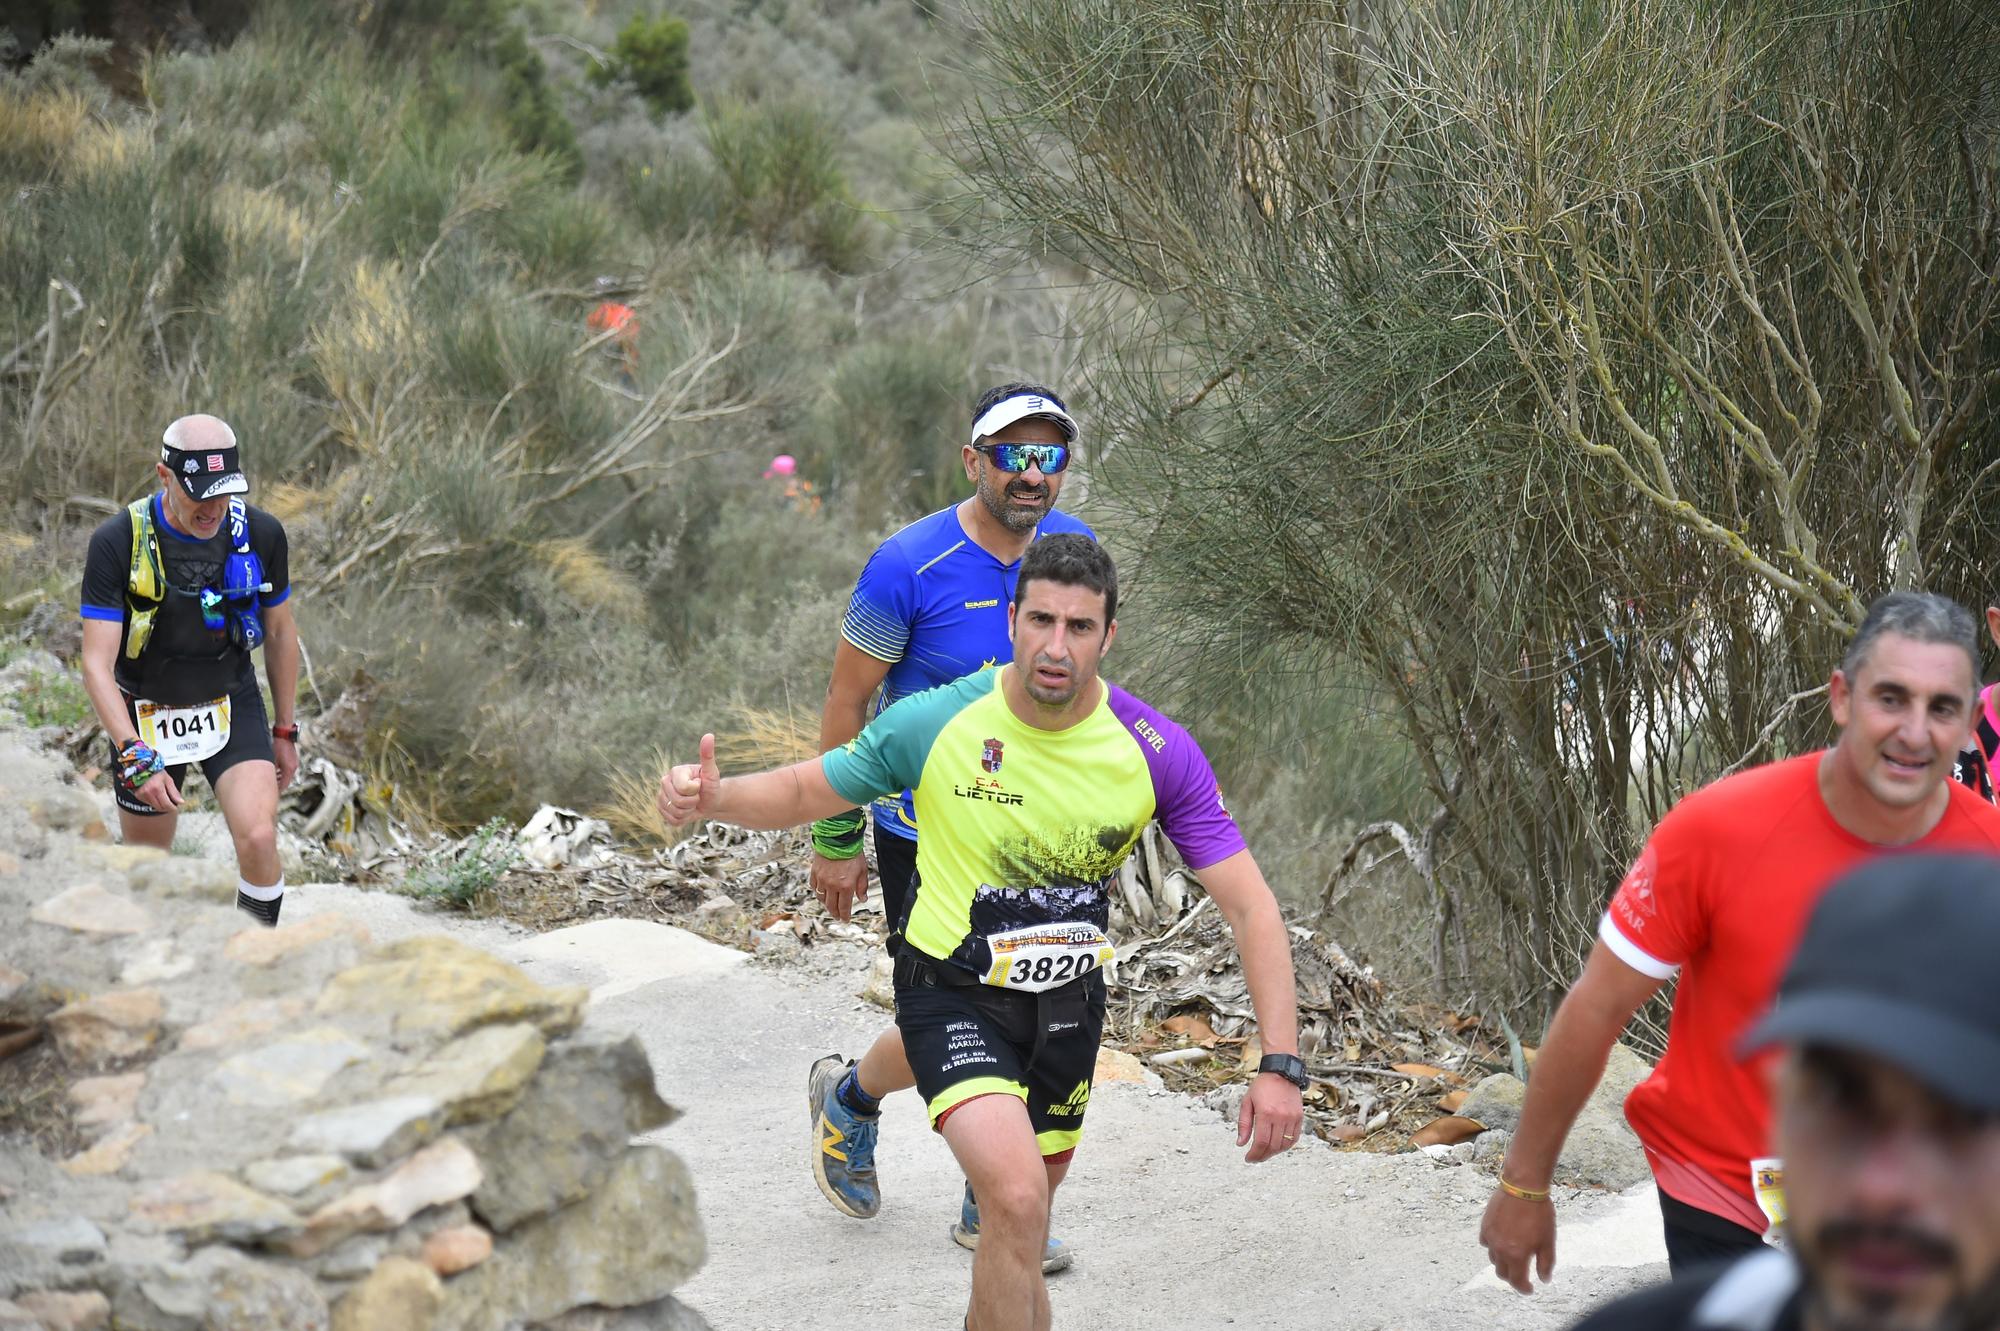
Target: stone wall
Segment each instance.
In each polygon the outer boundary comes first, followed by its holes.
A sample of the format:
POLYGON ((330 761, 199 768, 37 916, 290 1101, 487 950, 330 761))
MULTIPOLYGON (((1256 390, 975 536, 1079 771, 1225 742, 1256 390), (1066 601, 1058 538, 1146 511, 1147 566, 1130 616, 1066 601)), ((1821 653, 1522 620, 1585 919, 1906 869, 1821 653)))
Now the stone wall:
POLYGON ((0 728, 0 1024, 0 1096, 40 1103, 53 1153, 18 1135, 0 1141, 0 1329, 113 1327, 138 1331, 528 1331, 695 1331, 706 1324, 671 1296, 705 1258, 691 1179, 674 1153, 632 1138, 672 1121, 637 1039, 597 1033, 583 1018, 586 990, 544 988, 515 967, 448 936, 412 937, 377 947, 362 922, 336 914, 309 915, 266 931, 232 910, 234 866, 115 847, 104 832, 101 798, 80 788, 21 731, 0 728))

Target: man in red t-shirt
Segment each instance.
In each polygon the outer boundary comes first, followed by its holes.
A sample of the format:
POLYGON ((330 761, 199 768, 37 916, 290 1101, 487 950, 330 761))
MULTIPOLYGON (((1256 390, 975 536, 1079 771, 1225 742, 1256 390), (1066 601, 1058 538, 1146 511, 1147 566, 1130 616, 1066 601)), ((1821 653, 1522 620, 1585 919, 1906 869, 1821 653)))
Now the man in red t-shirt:
POLYGON ((1943 597, 1901 591, 1875 601, 1828 686, 1829 707, 1841 733, 1836 746, 1730 776, 1686 797, 1661 820, 1612 900, 1585 968, 1548 1030, 1481 1234, 1497 1274, 1523 1292, 1530 1292, 1529 1264, 1546 1281, 1555 1267, 1555 1219, 1547 1191, 1564 1139, 1634 1012, 1669 978, 1680 972, 1665 1055, 1627 1101, 1627 1116, 1645 1148, 1659 1187, 1670 1266, 1676 1274, 1693 1264, 1756 1247, 1768 1228, 1753 1170, 1775 1200, 1782 1168, 1768 1157, 1768 1100, 1762 1068, 1735 1058, 1737 1038, 1768 1006, 1814 902, 1843 871, 1869 856, 1899 850, 1969 850, 2000 855, 2000 811, 1949 777, 1971 727, 1979 675, 1976 625, 1968 611, 1943 597))

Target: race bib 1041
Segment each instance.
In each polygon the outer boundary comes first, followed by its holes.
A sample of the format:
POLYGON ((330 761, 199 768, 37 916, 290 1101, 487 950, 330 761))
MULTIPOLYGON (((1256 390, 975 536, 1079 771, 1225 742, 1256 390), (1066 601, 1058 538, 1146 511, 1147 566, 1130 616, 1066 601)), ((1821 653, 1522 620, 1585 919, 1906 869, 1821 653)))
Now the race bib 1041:
POLYGON ((1111 963, 1116 951, 1099 927, 1087 922, 1063 922, 1022 928, 988 935, 987 940, 993 961, 983 980, 987 985, 1038 993, 1070 982, 1111 963))
POLYGON ((209 702, 183 707, 168 707, 141 699, 135 706, 136 722, 141 738, 158 753, 166 765, 177 765, 200 761, 217 753, 226 745, 230 732, 230 699, 226 696, 209 702))

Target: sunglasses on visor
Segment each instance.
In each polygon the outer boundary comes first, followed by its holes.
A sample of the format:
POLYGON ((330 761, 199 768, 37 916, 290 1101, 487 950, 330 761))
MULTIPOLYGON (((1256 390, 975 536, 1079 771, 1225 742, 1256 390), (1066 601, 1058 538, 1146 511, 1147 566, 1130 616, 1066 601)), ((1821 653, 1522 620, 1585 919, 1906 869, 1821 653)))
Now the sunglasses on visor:
POLYGON ((974 449, 989 456, 998 469, 1011 473, 1025 472, 1030 466, 1036 467, 1045 475, 1052 475, 1065 470, 1070 458, 1069 446, 1063 444, 1003 442, 971 445, 974 449))

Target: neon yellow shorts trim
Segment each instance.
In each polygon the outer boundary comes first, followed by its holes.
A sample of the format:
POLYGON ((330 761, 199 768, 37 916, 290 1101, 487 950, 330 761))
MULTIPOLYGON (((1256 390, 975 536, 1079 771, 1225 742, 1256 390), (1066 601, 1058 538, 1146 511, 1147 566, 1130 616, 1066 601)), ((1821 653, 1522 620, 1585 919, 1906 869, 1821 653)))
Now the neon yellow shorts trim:
POLYGON ((974 1078, 954 1084, 928 1103, 927 1109, 932 1127, 936 1129, 941 1118, 952 1109, 971 1099, 990 1094, 1005 1094, 1013 1096, 1026 1104, 1029 1091, 1024 1084, 1004 1078, 988 1076, 974 1078))
POLYGON ((1037 1134, 1037 1141, 1040 1152, 1044 1157, 1056 1155, 1077 1147, 1083 1134, 1082 1128, 1073 1129, 1046 1131, 1037 1134))

